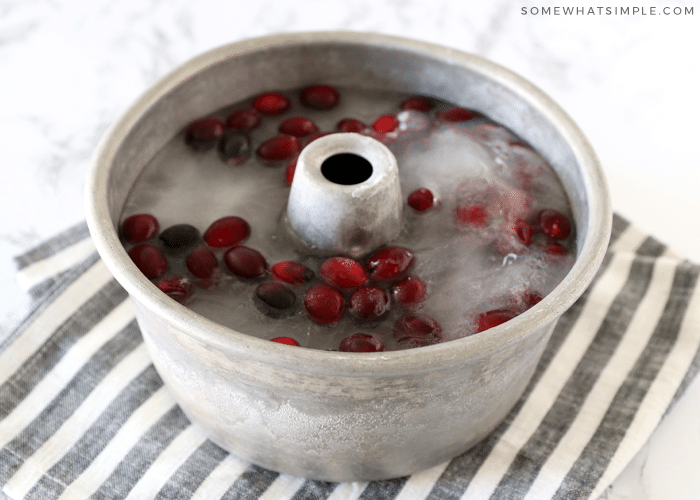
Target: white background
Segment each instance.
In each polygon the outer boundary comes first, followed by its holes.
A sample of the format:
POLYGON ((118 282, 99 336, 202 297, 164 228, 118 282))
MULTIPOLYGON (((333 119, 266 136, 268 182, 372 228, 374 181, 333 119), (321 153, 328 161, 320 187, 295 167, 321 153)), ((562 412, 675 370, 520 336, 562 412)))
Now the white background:
MULTIPOLYGON (((0 218, 0 334, 8 332, 28 311, 28 301, 15 282, 12 257, 83 219, 83 181, 94 147, 105 130, 141 92, 179 64, 203 51, 235 40, 284 31, 331 30, 338 29, 379 32, 424 40, 479 54, 517 72, 551 95, 578 123, 598 153, 610 183, 614 210, 695 262, 700 262, 700 196, 700 149, 697 144, 700 109, 700 3, 688 1, 669 2, 501 1, 486 2, 370 0, 162 1, 116 2, 109 0, 0 0, 0 218), (556 6, 595 7, 595 15, 533 15, 530 9, 556 6), (599 14, 598 7, 622 8, 634 6, 645 7, 645 15, 599 14), (692 15, 663 15, 664 7, 693 8, 692 15), (653 5, 657 15, 649 15, 653 5)), ((700 499, 700 386, 697 382, 620 479, 603 496, 608 499, 700 499)))

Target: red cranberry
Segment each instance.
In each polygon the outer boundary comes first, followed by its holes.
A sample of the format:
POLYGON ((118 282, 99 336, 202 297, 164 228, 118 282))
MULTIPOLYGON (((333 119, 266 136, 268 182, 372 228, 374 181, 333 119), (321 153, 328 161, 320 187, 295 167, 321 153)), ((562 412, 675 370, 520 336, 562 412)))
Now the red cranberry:
POLYGON ((232 112, 226 119, 225 124, 226 128, 234 132, 242 133, 249 132, 255 128, 261 123, 262 117, 260 113, 254 108, 245 108, 247 109, 242 109, 232 112))
POLYGON ((409 315, 398 319, 394 324, 393 329, 393 335, 403 347, 408 347, 430 345, 439 342, 442 338, 442 327, 433 319, 423 315, 409 315))
POLYGON ((292 290, 284 284, 277 282, 268 282, 260 284, 256 287, 253 298, 255 303, 259 310, 268 316, 277 319, 288 317, 293 314, 296 301, 296 296, 292 290))
POLYGON ((282 336, 280 337, 276 337, 272 339, 271 340, 271 341, 276 342, 282 344, 293 346, 298 346, 300 345, 297 341, 290 337, 282 336))
POLYGON ((152 280, 161 276, 168 270, 168 264, 165 256, 161 250, 154 246, 149 244, 143 243, 132 248, 128 253, 129 256, 137 267, 147 278, 152 280))
POLYGON ((199 230, 190 224, 177 224, 166 229, 159 235, 159 239, 166 249, 175 252, 183 251, 189 248, 199 241, 200 237, 199 230))
POLYGON ((301 142, 296 137, 289 135, 277 135, 263 142, 258 148, 256 152, 261 159, 274 162, 277 161, 289 160, 298 155, 302 148, 301 142))
POLYGON ((224 262, 231 273, 237 276, 244 278, 253 279, 261 277, 267 270, 267 262, 260 252, 252 248, 242 245, 235 245, 227 250, 224 255, 224 262))
POLYGON ((306 106, 318 109, 330 109, 334 107, 339 103, 340 95, 333 87, 325 85, 312 85, 305 88, 301 93, 300 100, 306 106))
POLYGON ((361 333, 357 333, 343 339, 339 346, 339 351, 344 352, 383 352, 385 349, 384 343, 379 338, 372 335, 361 333))
POLYGON ((508 303, 510 309, 519 314, 529 309, 538 303, 543 299, 542 295, 536 291, 530 289, 526 289, 513 294, 508 303))
POLYGON ((340 132, 349 132, 360 133, 364 131, 367 127, 364 123, 359 120, 351 118, 347 118, 339 121, 337 125, 337 130, 340 132))
POLYGON ((427 288, 424 282, 415 276, 408 276, 395 284, 392 289, 392 293, 394 300, 404 307, 409 309, 413 309, 418 307, 425 301, 427 288))
POLYGON ((276 279, 293 285, 302 284, 309 281, 314 278, 314 274, 312 270, 300 263, 293 261, 282 261, 273 265, 270 270, 272 276, 276 279))
POLYGON ((289 163, 285 170, 285 182, 287 186, 291 186, 292 184, 296 168, 297 163, 296 159, 289 163))
POLYGON ((476 319, 474 325, 475 333, 481 332, 499 325, 517 316, 515 312, 508 309, 498 309, 479 314, 476 319))
POLYGON ((203 238, 206 243, 211 247, 221 248, 230 246, 236 244, 245 240, 250 235, 250 227, 244 219, 236 216, 228 216, 214 221, 205 232, 203 238))
POLYGON ((338 322, 342 317, 345 304, 344 298, 340 292, 332 286, 323 283, 319 283, 309 288, 305 294, 304 299, 304 305, 309 317, 316 322, 323 325, 330 325, 338 322))
POLYGON ((455 210, 455 220, 458 226, 463 227, 473 226, 478 227, 485 227, 491 218, 487 209, 484 205, 477 203, 462 203, 457 206, 455 210))
POLYGON ((433 194, 429 189, 425 188, 420 188, 410 193, 407 200, 410 207, 419 212, 423 212, 433 207, 434 203, 434 198, 433 194))
POLYGON ((281 123, 278 129, 280 133, 294 136, 299 138, 308 136, 313 133, 319 130, 317 125, 310 119, 302 117, 293 117, 285 120, 281 123))
POLYGON ((526 222, 520 219, 507 222, 502 231, 497 238, 496 246, 499 253, 504 256, 512 253, 518 255, 524 253, 530 245, 532 241, 533 231, 532 227, 526 222))
POLYGON ((349 303, 351 312, 358 318, 370 321, 377 321, 383 319, 389 312, 389 298, 386 292, 382 289, 376 286, 363 286, 354 292, 351 297, 349 303))
POLYGON ((369 260, 367 267, 372 279, 376 282, 380 283, 389 282, 399 278, 409 269, 413 262, 414 255, 412 251, 406 248, 398 246, 390 246, 382 249, 372 255, 369 260))
POLYGON ((415 96, 405 100, 401 103, 400 108, 402 110, 413 110, 417 111, 426 112, 432 109, 432 103, 428 99, 419 96, 415 96))
POLYGON ((253 103, 253 107, 262 114, 269 115, 275 115, 280 114, 287 110, 290 106, 290 100, 282 94, 274 92, 269 92, 261 95, 256 98, 253 103))
POLYGON ((184 277, 174 276, 173 277, 165 278, 159 281, 156 285, 158 288, 171 298, 183 305, 187 303, 194 293, 194 285, 184 277))
POLYGON ((250 139, 245 135, 237 133, 226 133, 219 142, 218 151, 220 159, 230 165, 237 166, 246 162, 251 157, 251 148, 250 139))
POLYGON ((552 209, 547 209, 540 212, 538 216, 538 223, 541 230, 549 237, 556 240, 564 240, 570 235, 570 225, 568 219, 561 213, 552 209))
POLYGON ((384 115, 380 117, 373 123, 372 128, 377 132, 383 134, 389 133, 395 130, 399 126, 399 122, 397 118, 393 115, 384 115))
POLYGON ((218 266, 218 262, 216 257, 212 251, 206 248, 201 247, 193 250, 186 258, 186 266, 190 273, 197 278, 204 279, 208 279, 212 278, 218 266))
POLYGON ((225 126, 223 122, 217 118, 213 117, 207 117, 195 121, 191 123, 186 127, 185 134, 185 142, 193 149, 199 151, 204 151, 212 148, 217 142, 224 132, 225 126))
POLYGON ((141 243, 155 236, 159 229, 159 224, 157 220, 153 215, 147 214, 137 214, 129 217, 123 221, 121 229, 122 236, 127 243, 141 243))
POLYGON ((563 245, 559 243, 549 243, 542 246, 542 249, 546 256, 555 261, 559 261, 568 256, 569 250, 563 245))
POLYGON ((320 274, 325 281, 340 288, 355 288, 366 284, 368 280, 366 271, 359 263, 352 259, 344 257, 333 257, 324 261, 320 268, 320 274))
POLYGON ((470 109, 458 107, 449 107, 442 110, 438 113, 438 117, 443 120, 450 122, 462 122, 470 120, 476 116, 476 113, 470 109))

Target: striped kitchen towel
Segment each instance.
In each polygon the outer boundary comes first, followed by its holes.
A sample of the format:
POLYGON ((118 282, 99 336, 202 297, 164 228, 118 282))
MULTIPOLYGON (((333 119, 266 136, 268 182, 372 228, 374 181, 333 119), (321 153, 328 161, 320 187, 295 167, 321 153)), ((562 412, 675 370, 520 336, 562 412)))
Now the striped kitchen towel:
POLYGON ((700 362, 700 289, 697 285, 699 267, 680 257, 617 215, 609 251, 592 285, 559 322, 525 394, 498 428, 470 451, 450 461, 408 477, 368 483, 328 483, 279 474, 247 463, 223 451, 187 420, 150 363, 128 298, 94 251, 85 225, 77 226, 17 259, 20 282, 37 300, 32 314, 0 345, 0 485, 10 499, 274 499, 597 499, 640 449, 697 372, 700 362))

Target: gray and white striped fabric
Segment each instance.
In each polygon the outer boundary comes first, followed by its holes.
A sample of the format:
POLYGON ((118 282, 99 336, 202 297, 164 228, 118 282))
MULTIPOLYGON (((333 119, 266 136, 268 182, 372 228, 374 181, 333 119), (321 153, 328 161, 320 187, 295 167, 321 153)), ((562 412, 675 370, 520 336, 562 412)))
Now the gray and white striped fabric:
POLYGON ((603 265, 589 289, 560 320, 524 396, 496 430, 470 451, 446 463, 405 478, 368 483, 326 483, 275 473, 242 461, 216 446, 184 416, 149 361, 128 298, 94 251, 84 224, 76 226, 17 259, 19 281, 37 301, 33 312, 0 347, 0 485, 10 499, 274 499, 596 499, 631 460, 693 378, 700 365, 700 288, 697 284, 699 269, 617 215, 611 243, 603 265))

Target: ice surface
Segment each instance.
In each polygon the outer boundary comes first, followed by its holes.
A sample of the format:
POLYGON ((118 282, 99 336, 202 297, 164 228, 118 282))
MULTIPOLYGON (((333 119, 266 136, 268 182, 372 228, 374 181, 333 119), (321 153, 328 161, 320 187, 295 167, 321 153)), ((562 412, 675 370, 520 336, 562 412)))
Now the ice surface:
MULTIPOLYGON (((566 194, 557 176, 544 159, 507 130, 481 117, 462 123, 441 122, 431 113, 398 110, 398 104, 407 96, 390 93, 341 89, 341 104, 332 111, 308 110, 295 101, 291 109, 280 116, 264 118, 262 125, 250 134, 253 150, 264 140, 277 134, 277 125, 290 116, 304 116, 314 120, 322 131, 334 131, 338 120, 355 117, 371 127, 372 121, 383 114, 396 113, 400 124, 398 131, 379 137, 370 129, 366 132, 384 142, 397 157, 404 196, 419 188, 429 188, 438 200, 435 207, 421 214, 406 206, 404 229, 395 244, 410 248, 417 256, 411 272, 427 284, 427 300, 418 312, 439 321, 446 341, 474 333, 473 319, 483 311, 511 307, 514 295, 531 289, 544 296, 558 284, 570 267, 574 258, 553 259, 540 249, 548 240, 536 228, 536 214, 545 207, 559 210, 573 222, 566 194), (512 243, 518 252, 504 254, 497 242, 516 237, 505 230, 517 220, 529 221, 535 230, 531 245, 512 243), (455 222, 455 208, 466 203, 484 205, 490 215, 484 226, 460 225, 455 222)), ((255 155, 242 165, 233 167, 221 161, 215 149, 202 153, 189 150, 179 132, 150 162, 133 188, 121 218, 137 213, 151 213, 157 217, 163 230, 174 224, 192 224, 203 233, 214 220, 231 214, 246 219, 253 230, 245 244, 260 251, 270 265, 283 260, 296 260, 308 266, 318 276, 322 258, 299 254, 280 223, 289 191, 284 180, 285 162, 273 165, 258 162, 255 155)), ((303 293, 312 283, 293 287, 297 295, 297 313, 289 319, 273 319, 261 313, 253 304, 252 295, 260 280, 244 281, 235 277, 221 263, 215 287, 198 281, 197 291, 187 307, 234 330, 268 339, 279 336, 294 337, 302 346, 333 350, 348 335, 360 332, 381 336, 388 349, 400 348, 392 336, 392 323, 409 312, 394 304, 388 317, 379 323, 360 322, 347 313, 335 327, 317 325, 306 317, 303 307, 303 293)), ((170 269, 167 275, 188 275, 183 256, 169 255, 170 269)), ((248 103, 238 103, 218 113, 220 117, 248 103)), ((576 234, 563 243, 572 251, 576 234)), ((214 249, 220 263, 226 249, 214 249)))

